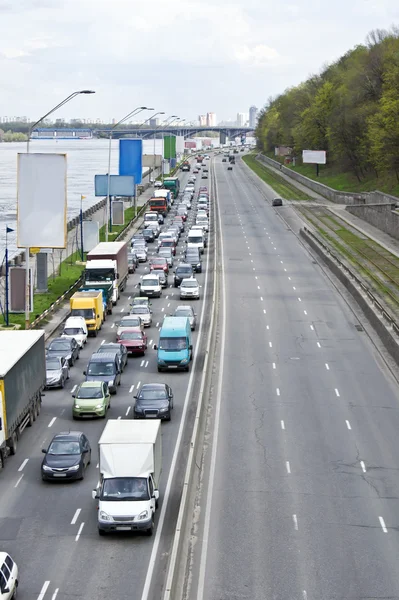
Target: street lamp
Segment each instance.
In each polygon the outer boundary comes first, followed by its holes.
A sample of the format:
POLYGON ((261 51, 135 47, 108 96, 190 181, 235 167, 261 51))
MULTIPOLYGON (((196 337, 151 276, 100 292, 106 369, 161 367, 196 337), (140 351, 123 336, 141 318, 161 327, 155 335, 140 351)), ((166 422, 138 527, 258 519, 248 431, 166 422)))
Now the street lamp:
MULTIPOLYGON (((158 111, 160 112, 157 112, 152 115, 141 124, 140 123, 139 128, 141 127, 147 122, 154 118, 158 115, 163 115, 166 113, 162 111, 158 111)), ((155 173, 155 132, 157 128, 157 126, 154 131, 154 144, 153 163, 153 173, 155 173)))
MULTIPOLYGON (((50 115, 56 111, 77 96, 81 94, 93 94, 96 92, 92 90, 81 90, 79 91, 75 91, 54 107, 33 124, 29 127, 27 143, 27 154, 30 150, 30 139, 33 129, 50 115)), ((30 324, 30 313, 29 309, 30 305, 30 292, 29 269, 29 260, 30 248, 26 248, 25 251, 26 274, 25 285, 25 328, 28 329, 30 324)))
POLYGON ((175 120, 179 118, 177 115, 172 115, 164 121, 164 124, 162 132, 162 170, 161 168, 162 184, 164 180, 164 164, 163 160, 164 150, 164 129, 168 126, 175 120), (172 119, 171 121, 169 120, 172 119))
MULTIPOLYGON (((111 128, 109 138, 108 170, 107 179, 107 193, 106 212, 105 235, 105 241, 108 242, 109 227, 112 216, 110 209, 110 181, 111 159, 111 145, 113 132, 119 125, 123 123, 130 118, 141 112, 145 110, 153 110, 153 108, 144 107, 140 106, 142 107, 137 107, 120 120, 111 128)), ((136 208, 136 193, 134 197, 135 206, 136 208)))

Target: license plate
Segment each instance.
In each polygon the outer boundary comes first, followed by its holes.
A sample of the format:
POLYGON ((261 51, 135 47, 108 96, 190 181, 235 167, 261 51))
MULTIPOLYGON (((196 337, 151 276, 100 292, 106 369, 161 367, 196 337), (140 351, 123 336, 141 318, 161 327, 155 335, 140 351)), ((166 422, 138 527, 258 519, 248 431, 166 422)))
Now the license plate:
POLYGON ((66 477, 66 473, 53 473, 53 476, 56 477, 66 477))
POLYGON ((158 416, 159 415, 151 414, 146 414, 146 418, 157 418, 158 416))
POLYGON ((117 526, 116 529, 120 531, 130 531, 131 529, 131 527, 129 526, 117 526))
POLYGON ((169 368, 173 369, 177 369, 177 365, 173 365, 169 366, 169 368))

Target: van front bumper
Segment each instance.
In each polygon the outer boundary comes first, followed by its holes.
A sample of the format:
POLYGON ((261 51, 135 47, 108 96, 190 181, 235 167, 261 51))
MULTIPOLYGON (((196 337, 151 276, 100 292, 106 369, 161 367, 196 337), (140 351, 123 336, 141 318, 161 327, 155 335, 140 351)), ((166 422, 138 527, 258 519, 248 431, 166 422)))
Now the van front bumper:
POLYGON ((151 516, 149 519, 137 521, 127 522, 118 522, 98 521, 98 529, 106 532, 119 531, 134 531, 147 530, 151 528, 151 523, 152 521, 151 516))

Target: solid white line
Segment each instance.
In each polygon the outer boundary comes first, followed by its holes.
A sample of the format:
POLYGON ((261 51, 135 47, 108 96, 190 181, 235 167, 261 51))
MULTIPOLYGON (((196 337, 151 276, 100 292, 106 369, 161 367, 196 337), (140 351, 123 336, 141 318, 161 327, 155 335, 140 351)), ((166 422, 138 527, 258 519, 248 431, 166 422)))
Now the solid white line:
POLYGON ((48 426, 50 428, 54 423, 56 419, 56 417, 53 417, 53 418, 50 422, 48 426))
POLYGON ((71 393, 74 393, 75 389, 76 391, 77 385, 74 385, 71 391, 71 393))
POLYGON ((75 541, 78 541, 84 526, 84 522, 82 522, 80 526, 77 534, 75 538, 75 541))
POLYGON ((126 415, 127 417, 131 409, 131 407, 130 405, 127 409, 125 417, 126 415))
POLYGON ((20 473, 23 470, 27 463, 29 459, 28 458, 24 460, 18 470, 20 473))
POLYGON ((277 388, 276 389, 277 396, 280 396, 280 390, 281 389, 277 388))
POLYGON ((365 463, 362 461, 360 461, 360 464, 363 472, 365 473, 366 471, 365 463))
POLYGON ((325 366, 327 370, 330 370, 328 363, 325 363, 325 366))
POLYGON ((321 346, 319 342, 317 342, 317 345, 320 349, 321 347, 321 346))
POLYGON ((379 516, 379 520, 383 531, 385 533, 389 532, 388 531, 385 524, 384 520, 382 516, 379 516))
POLYGON ((37 599, 38 600, 43 600, 45 594, 50 583, 50 581, 45 581, 45 583, 44 583, 40 593, 37 599))
POLYGON ((105 338, 104 340, 102 340, 101 344, 102 346, 105 342, 105 338))
POLYGON ((291 474, 291 470, 289 461, 286 461, 286 469, 288 474, 291 474))
POLYGON ((276 363, 273 362, 272 365, 273 365, 273 369, 276 369, 276 363))
POLYGON ((337 388, 335 388, 335 393, 337 397, 340 397, 340 394, 337 388))
POLYGON ((71 525, 74 525, 77 521, 78 518, 81 511, 80 507, 79 509, 77 509, 71 521, 71 525))
POLYGON ((294 526, 295 530, 298 530, 298 522, 296 514, 293 514, 293 518, 294 526))
POLYGON ((145 360, 142 360, 140 366, 141 367, 143 367, 145 363, 145 360))
POLYGON ((58 595, 59 588, 56 588, 56 589, 52 596, 52 600, 56 600, 57 595, 58 595))
POLYGON ((24 476, 24 474, 22 474, 14 486, 14 488, 18 487, 19 483, 20 483, 24 476))
POLYGON ((346 419, 346 423, 348 430, 351 430, 352 429, 349 421, 347 420, 346 419))
POLYGON ((281 420, 281 429, 284 430, 285 430, 285 425, 284 420, 281 420))

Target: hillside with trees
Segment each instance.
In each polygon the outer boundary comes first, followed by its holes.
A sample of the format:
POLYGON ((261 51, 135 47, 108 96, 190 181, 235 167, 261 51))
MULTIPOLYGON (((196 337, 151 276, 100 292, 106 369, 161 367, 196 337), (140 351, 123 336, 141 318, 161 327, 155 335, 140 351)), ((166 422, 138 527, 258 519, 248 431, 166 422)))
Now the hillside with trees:
POLYGON ((275 146, 290 146, 294 156, 301 157, 303 149, 327 151, 328 170, 334 173, 348 173, 360 184, 370 181, 381 189, 388 179, 392 182, 391 188, 399 183, 399 27, 389 31, 377 30, 369 34, 364 45, 357 46, 321 72, 297 86, 286 90, 283 94, 270 100, 260 114, 256 134, 259 149, 266 154, 274 153, 275 146))

